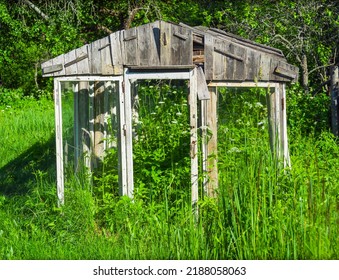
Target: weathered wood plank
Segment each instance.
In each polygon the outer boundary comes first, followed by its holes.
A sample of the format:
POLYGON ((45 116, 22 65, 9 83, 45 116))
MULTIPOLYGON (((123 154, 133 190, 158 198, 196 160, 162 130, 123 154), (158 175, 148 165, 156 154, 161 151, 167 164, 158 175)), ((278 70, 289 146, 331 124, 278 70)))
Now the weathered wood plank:
POLYGON ((126 73, 124 73, 124 82, 119 82, 118 95, 118 103, 119 101, 118 112, 119 118, 118 135, 119 139, 118 144, 119 167, 119 195, 128 195, 128 185, 127 178, 129 174, 128 173, 126 159, 126 131, 125 108, 125 96, 124 92, 126 88, 126 83, 130 83, 126 77, 126 73))
POLYGON ((94 130, 95 114, 94 95, 94 83, 95 82, 91 81, 89 83, 89 115, 88 113, 89 119, 89 129, 88 131, 90 143, 90 147, 88 155, 88 158, 90 162, 90 170, 94 169, 93 168, 93 164, 94 144, 94 130))
POLYGON ((205 37, 204 42, 205 40, 205 60, 204 69, 206 80, 213 80, 214 76, 214 38, 210 35, 206 34, 205 37))
POLYGON ((201 147, 202 159, 201 166, 202 164, 203 181, 202 179, 203 185, 204 193, 207 194, 208 184, 209 179, 208 176, 208 160, 207 147, 208 137, 207 116, 207 100, 201 100, 200 105, 200 118, 201 128, 200 126, 201 132, 201 147))
POLYGON ((207 119, 207 126, 209 131, 211 135, 207 143, 207 169, 209 178, 208 183, 206 187, 207 195, 212 197, 216 197, 216 189, 218 186, 218 160, 217 129, 217 101, 217 87, 209 87, 210 99, 206 101, 207 103, 207 113, 206 111, 207 119))
POLYGON ((109 37, 106 37, 100 40, 100 42, 101 47, 99 49, 101 57, 101 63, 102 69, 101 71, 103 75, 109 75, 114 74, 113 62, 112 60, 110 44, 109 37))
POLYGON ((55 113, 56 145, 56 158, 57 188, 58 206, 64 205, 64 171, 63 147, 62 124, 62 102, 61 97, 62 95, 60 82, 56 79, 54 79, 54 97, 55 113))
POLYGON ((205 76, 202 68, 201 67, 197 67, 197 83, 198 99, 201 100, 206 100, 210 99, 210 97, 207 85, 205 76))
POLYGON ((125 65, 138 65, 139 63, 139 58, 137 50, 137 28, 134 28, 136 27, 125 30, 124 29, 123 41, 124 45, 125 59, 125 65))
POLYGON ((91 56, 91 74, 101 74, 102 72, 101 55, 99 50, 101 46, 101 40, 96 40, 98 41, 95 41, 90 44, 91 56))
POLYGON ((170 64, 177 65, 183 64, 185 65, 192 64, 193 62, 193 36, 192 31, 184 27, 180 26, 172 25, 171 44, 171 60, 170 64), (179 33, 181 37, 177 37, 179 33), (186 38, 184 41, 182 37, 186 38))
POLYGON ((138 28, 138 52, 140 65, 160 65, 160 33, 159 22, 154 22, 156 23, 143 25, 138 28))
POLYGON ((133 197, 134 187, 133 176, 134 178, 133 169, 133 147, 132 142, 133 138, 132 131, 132 115, 131 92, 131 85, 130 80, 127 74, 127 68, 124 77, 124 99, 125 121, 124 127, 125 141, 126 166, 127 180, 127 185, 125 189, 123 194, 127 195, 132 198, 133 197))
POLYGON ((171 47, 172 43, 171 41, 172 35, 171 37, 172 32, 171 27, 172 25, 166 22, 161 21, 160 24, 160 28, 161 32, 160 37, 160 57, 161 65, 170 65, 171 63, 171 47))
POLYGON ((258 80, 261 81, 268 81, 270 80, 271 70, 271 65, 272 59, 269 55, 262 53, 260 56, 260 60, 259 73, 258 80))
POLYGON ((91 167, 90 154, 90 145, 89 122, 89 83, 85 81, 81 81, 79 84, 78 102, 79 106, 78 113, 79 131, 81 144, 80 149, 80 157, 83 161, 83 164, 89 171, 91 167))
POLYGON ((75 82, 73 84, 73 124, 74 144, 74 168, 76 173, 78 169, 80 161, 80 150, 81 142, 80 140, 81 138, 79 122, 79 83, 75 82))
POLYGON ((286 92, 285 83, 281 83, 279 84, 280 96, 280 120, 281 124, 280 125, 281 131, 280 136, 281 134, 281 140, 282 154, 284 167, 290 167, 291 165, 290 159, 288 142, 287 125, 287 115, 286 110, 287 112, 286 99, 286 92))
MULTIPOLYGON (((276 66, 273 73, 277 76, 278 75, 280 79, 284 78, 285 81, 289 81, 296 80, 297 76, 298 76, 296 72, 289 69, 285 63, 279 62, 278 66, 276 66)), ((275 78, 277 77, 273 77, 272 76, 272 80, 275 78)))
POLYGON ((123 72, 123 67, 124 61, 122 53, 123 44, 121 44, 121 31, 120 31, 118 32, 117 32, 110 34, 110 39, 111 51, 112 59, 113 71, 115 75, 121 74, 122 76, 123 72))
POLYGON ((88 49, 88 45, 85 45, 77 49, 76 50, 76 54, 77 70, 77 74, 81 75, 84 74, 90 74, 89 61, 88 49))
POLYGON ((76 75, 77 73, 77 67, 76 63, 70 63, 76 60, 76 54, 75 49, 64 55, 65 61, 64 67, 65 69, 65 74, 68 75, 76 75))
MULTIPOLYGON (((226 69, 229 68, 227 57, 219 52, 214 51, 214 58, 213 63, 214 61, 213 70, 213 80, 227 80, 226 73, 226 69)), ((224 48, 223 41, 218 40, 214 40, 214 44, 217 49, 222 49, 224 48)))
POLYGON ((239 80, 237 81, 245 80, 247 75, 247 69, 250 67, 252 67, 252 65, 246 65, 247 57, 247 49, 236 45, 234 51, 234 56, 237 57, 241 58, 243 60, 237 59, 235 59, 234 63, 235 63, 233 80, 239 80))
POLYGON ((94 148, 93 161, 94 167, 97 167, 99 162, 103 160, 104 152, 104 128, 105 124, 104 99, 104 82, 95 82, 94 85, 94 148))
POLYGON ((55 64, 57 65, 45 66, 42 68, 42 72, 43 76, 47 77, 47 74, 51 74, 52 77, 53 75, 53 73, 58 72, 62 70, 63 70, 63 65, 61 64, 55 64))
POLYGON ((246 73, 245 80, 252 81, 259 81, 260 79, 259 75, 260 65, 260 54, 257 52, 250 49, 249 48, 247 52, 246 63, 246 73), (247 67, 250 65, 252 67, 247 67))
POLYGON ((198 193, 198 139, 197 130, 198 122, 197 99, 197 71, 198 70, 194 69, 190 71, 190 80, 189 85, 190 83, 189 95, 190 117, 190 146, 191 168, 191 187, 192 189, 191 191, 192 205, 196 212, 197 211, 198 193))

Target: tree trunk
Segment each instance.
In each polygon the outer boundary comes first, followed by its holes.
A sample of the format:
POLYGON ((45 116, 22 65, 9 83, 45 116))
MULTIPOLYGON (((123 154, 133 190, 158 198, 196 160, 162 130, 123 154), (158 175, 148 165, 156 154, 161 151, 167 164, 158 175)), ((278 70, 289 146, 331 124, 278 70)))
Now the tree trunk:
POLYGON ((302 67, 302 85, 304 89, 308 92, 309 79, 308 64, 307 58, 306 54, 302 54, 301 69, 302 67))

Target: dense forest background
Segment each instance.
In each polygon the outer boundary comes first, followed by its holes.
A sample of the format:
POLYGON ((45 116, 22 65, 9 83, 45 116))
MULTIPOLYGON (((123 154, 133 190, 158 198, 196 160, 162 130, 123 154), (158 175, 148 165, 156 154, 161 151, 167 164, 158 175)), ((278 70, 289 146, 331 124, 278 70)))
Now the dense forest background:
POLYGON ((290 63, 300 67, 300 84, 304 90, 312 94, 327 91, 328 72, 329 66, 337 62, 338 58, 339 26, 339 2, 335 0, 319 0, 277 1, 269 0, 251 1, 163 0, 121 0, 117 1, 79 0, 0 0, 0 76, 2 89, 19 89, 25 94, 34 95, 48 86, 48 79, 41 80, 40 66, 41 62, 97 39, 101 38, 112 32, 161 19, 174 22, 183 22, 192 26, 201 25, 215 27, 282 50, 290 63))
MULTIPOLYGON (((5 259, 153 259, 218 259, 222 260, 269 259, 339 259, 339 139, 330 132, 330 116, 329 71, 332 65, 338 64, 339 28, 339 0, 289 0, 227 1, 215 0, 0 0, 0 260, 5 259), (139 84, 138 97, 140 104, 137 136, 133 143, 134 182, 135 186, 134 200, 118 194, 118 161, 116 149, 110 149, 100 167, 90 174, 85 170, 74 174, 71 156, 66 155, 65 206, 57 207, 56 185, 54 103, 52 79, 42 79, 40 66, 42 62, 103 37, 115 31, 155 21, 161 20, 214 27, 282 50, 289 63, 300 67, 299 83, 287 87, 286 96, 290 158, 292 168, 282 168, 270 151, 266 100, 267 92, 257 88, 243 90, 220 88, 218 94, 219 109, 218 116, 218 195, 216 199, 206 196, 201 186, 199 196, 199 218, 192 207, 191 198, 189 107, 187 103, 187 88, 174 84, 144 82, 139 84)), ((71 147, 73 131, 73 94, 63 94, 63 126, 65 147, 71 147)), ((199 171, 201 182, 206 175, 199 171)))

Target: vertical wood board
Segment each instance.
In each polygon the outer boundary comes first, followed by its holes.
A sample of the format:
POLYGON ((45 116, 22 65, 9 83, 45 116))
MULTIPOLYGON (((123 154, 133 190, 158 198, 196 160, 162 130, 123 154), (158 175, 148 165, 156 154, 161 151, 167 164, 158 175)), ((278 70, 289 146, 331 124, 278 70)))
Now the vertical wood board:
POLYGON ((143 25, 138 28, 138 50, 139 62, 141 66, 155 66, 160 64, 160 33, 159 22, 154 22, 156 23, 143 25))
POLYGON ((160 28, 161 32, 160 37, 160 57, 161 65, 170 65, 171 63, 171 49, 172 41, 171 43, 172 33, 171 24, 162 21, 161 23, 160 21, 160 28))
POLYGON ((64 205, 64 174, 63 151, 63 147, 62 124, 62 114, 61 87, 60 83, 58 79, 54 79, 54 94, 55 116, 56 139, 56 158, 57 188, 58 204, 59 206, 64 205))
POLYGON ((210 80, 209 81, 214 79, 214 39, 212 35, 206 34, 204 40, 204 45, 205 51, 204 49, 205 57, 204 69, 206 80, 210 80))
POLYGON ((130 65, 128 66, 134 65, 138 65, 139 63, 139 58, 137 46, 137 28, 134 27, 123 31, 123 38, 125 57, 125 65, 130 65))
POLYGON ((209 87, 210 99, 206 101, 207 103, 207 113, 206 111, 207 119, 207 126, 211 134, 211 135, 207 144, 207 169, 209 178, 207 188, 207 195, 213 197, 216 195, 215 191, 218 186, 218 169, 217 160, 218 156, 217 133, 218 128, 217 123, 218 116, 217 115, 217 106, 218 100, 217 95, 218 95, 217 91, 217 87, 209 87))
POLYGON ((95 41, 90 44, 91 56, 91 74, 101 74, 102 69, 100 49, 101 45, 101 40, 96 40, 98 41, 95 41))
MULTIPOLYGON (((75 63, 70 64, 72 65, 66 66, 65 67, 65 75, 73 75, 77 74, 77 64, 75 63)), ((65 65, 74 61, 75 61, 76 57, 76 53, 75 49, 64 55, 65 61, 65 65)))
POLYGON ((88 53, 88 45, 85 45, 77 49, 76 50, 76 58, 88 56, 87 57, 87 58, 80 60, 82 61, 77 62, 77 74, 79 75, 86 74, 90 74, 89 62, 88 53))
POLYGON ((171 44, 171 64, 174 65, 191 65, 193 62, 193 35, 192 31, 184 27, 180 26, 172 25, 171 44))
POLYGON ((104 75, 109 75, 114 74, 113 64, 111 52, 111 48, 110 41, 109 37, 105 37, 100 40, 100 48, 101 64, 102 68, 101 73, 104 75))
POLYGON ((197 99, 197 71, 198 70, 194 69, 190 71, 190 87, 189 91, 190 125, 190 146, 191 168, 191 188, 192 206, 197 207, 198 197, 198 141, 197 130, 198 122, 197 99))

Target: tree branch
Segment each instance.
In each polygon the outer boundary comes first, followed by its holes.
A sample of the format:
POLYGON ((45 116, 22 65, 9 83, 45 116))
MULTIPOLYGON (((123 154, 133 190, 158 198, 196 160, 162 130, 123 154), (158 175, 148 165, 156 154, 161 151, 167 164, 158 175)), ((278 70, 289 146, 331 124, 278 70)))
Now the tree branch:
POLYGON ((42 12, 38 7, 28 0, 22 0, 22 1, 40 15, 43 19, 47 21, 49 20, 49 16, 42 12))
POLYGON ((102 25, 97 25, 97 29, 100 30, 101 30, 107 33, 108 34, 114 33, 113 32, 113 31, 106 27, 102 25))

